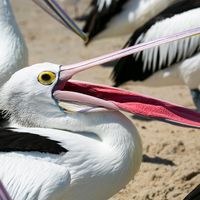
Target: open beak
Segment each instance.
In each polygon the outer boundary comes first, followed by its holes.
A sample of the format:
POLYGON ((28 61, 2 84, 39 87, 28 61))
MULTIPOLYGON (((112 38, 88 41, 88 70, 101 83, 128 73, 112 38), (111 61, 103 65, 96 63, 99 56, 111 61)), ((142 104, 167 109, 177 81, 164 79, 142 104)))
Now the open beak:
POLYGON ((65 105, 61 105, 64 109, 69 110, 66 107, 67 104, 72 104, 76 105, 76 109, 70 111, 81 112, 86 112, 90 111, 95 108, 105 108, 111 110, 121 110, 138 115, 144 116, 174 124, 184 126, 200 128, 200 113, 193 110, 182 107, 168 102, 142 95, 121 89, 87 83, 78 81, 74 81, 70 80, 72 76, 79 72, 97 65, 117 59, 127 55, 129 55, 148 48, 154 47, 158 45, 195 35, 200 33, 200 28, 198 28, 187 31, 146 43, 127 48, 110 54, 86 61, 76 64, 68 66, 60 66, 60 75, 59 80, 53 92, 53 97, 57 100, 65 103, 65 105), (85 105, 82 110, 81 105, 85 105))
POLYGON ((68 15, 55 0, 33 0, 35 3, 49 14, 55 19, 66 27, 68 28, 75 33, 85 41, 89 40, 88 39, 87 35, 82 31, 68 15))

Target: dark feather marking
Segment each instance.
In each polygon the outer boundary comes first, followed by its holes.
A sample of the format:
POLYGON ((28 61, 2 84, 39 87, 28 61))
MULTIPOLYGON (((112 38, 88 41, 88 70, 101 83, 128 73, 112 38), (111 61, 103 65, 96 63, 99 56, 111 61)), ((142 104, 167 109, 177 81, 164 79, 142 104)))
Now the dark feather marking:
POLYGON ((28 152, 32 152, 30 151, 37 152, 45 153, 58 154, 68 152, 68 150, 64 148, 60 145, 58 141, 56 141, 52 140, 47 137, 30 133, 26 132, 20 132, 14 131, 17 129, 4 128, 0 128, 0 152, 11 152, 15 151, 28 152))
POLYGON ((1 110, 0 111, 0 127, 2 127, 6 126, 9 122, 9 115, 5 115, 5 111, 1 110))
POLYGON ((111 4, 108 8, 104 3, 104 6, 101 11, 100 13, 98 10, 97 1, 93 1, 93 3, 91 4, 93 8, 88 16, 88 19, 86 23, 83 28, 83 31, 87 33, 88 33, 89 39, 87 43, 88 44, 94 36, 95 36, 104 30, 109 21, 116 15, 121 12, 125 3, 130 0, 112 0, 111 4))
MULTIPOLYGON (((144 73, 143 70, 143 62, 142 53, 140 53, 138 58, 136 60, 136 57, 132 55, 123 58, 119 60, 117 64, 115 66, 112 73, 112 78, 115 83, 115 86, 118 86, 125 82, 130 80, 137 81, 142 81, 151 76, 154 72, 152 69, 146 69, 144 73)), ((148 21, 145 25, 141 27, 136 31, 133 34, 125 45, 124 47, 131 46, 135 44, 137 40, 141 35, 146 33, 151 27, 153 25, 157 22, 180 13, 196 8, 200 7, 200 1, 198 0, 194 0, 190 2, 187 0, 178 0, 177 2, 163 11, 153 18, 148 21)), ((182 58, 178 60, 178 55, 176 55, 171 63, 174 64, 181 61, 182 58)), ((159 61, 159 50, 156 63, 156 67, 155 71, 158 71, 159 69, 158 65, 159 61)), ((163 69, 169 67, 169 66, 164 63, 163 63, 161 67, 161 69, 163 69)), ((190 57, 195 54, 199 51, 199 48, 194 51, 192 55, 188 55, 188 57, 190 57)))
POLYGON ((197 187, 184 198, 184 200, 199 200, 200 198, 200 185, 197 186, 197 187))

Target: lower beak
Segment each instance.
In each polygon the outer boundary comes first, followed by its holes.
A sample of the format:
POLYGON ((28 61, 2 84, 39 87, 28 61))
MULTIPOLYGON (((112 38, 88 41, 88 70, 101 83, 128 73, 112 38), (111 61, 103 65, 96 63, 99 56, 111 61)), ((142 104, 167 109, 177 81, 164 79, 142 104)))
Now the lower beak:
POLYGON ((65 102, 66 104, 70 103, 78 105, 85 105, 81 109, 76 111, 82 112, 86 112, 90 111, 95 108, 104 108, 110 110, 120 110, 135 114, 136 115, 143 116, 173 124, 183 126, 200 128, 200 113, 193 110, 182 107, 165 101, 150 97, 131 92, 124 90, 116 88, 99 85, 91 84, 85 82, 73 81, 66 81, 65 84, 62 80, 57 86, 53 93, 54 98, 59 101, 65 102))
POLYGON ((87 36, 74 22, 68 15, 55 0, 33 0, 34 2, 49 14, 55 19, 65 26, 66 27, 73 31, 75 33, 85 41, 87 41, 87 36))

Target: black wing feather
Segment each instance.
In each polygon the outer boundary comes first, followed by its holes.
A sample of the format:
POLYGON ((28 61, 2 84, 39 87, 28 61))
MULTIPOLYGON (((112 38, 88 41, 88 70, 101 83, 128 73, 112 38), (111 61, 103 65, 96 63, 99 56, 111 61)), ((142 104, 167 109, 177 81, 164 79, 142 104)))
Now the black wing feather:
POLYGON ((116 15, 121 12, 125 3, 130 0, 112 0, 111 4, 108 8, 104 3, 104 6, 100 13, 98 10, 98 6, 97 1, 93 1, 91 5, 92 5, 93 8, 92 9, 83 28, 83 31, 87 33, 89 38, 87 44, 91 41, 92 38, 104 30, 109 21, 116 15))
POLYGON ((20 132, 14 131, 17 129, 5 128, 0 128, 0 152, 11 152, 15 151, 28 152, 32 152, 30 151, 37 152, 45 153, 58 154, 63 153, 69 151, 60 145, 58 141, 55 141, 43 136, 30 133, 26 132, 20 132))
MULTIPOLYGON (((135 55, 131 55, 123 58, 118 61, 113 70, 112 74, 112 78, 115 84, 115 86, 118 86, 125 82, 130 80, 137 81, 142 81, 149 77, 150 76, 156 71, 169 67, 167 64, 163 63, 160 69, 158 66, 159 60, 159 50, 158 53, 156 64, 157 68, 154 70, 150 69, 146 69, 144 73, 143 68, 143 57, 141 52, 137 58, 135 55)), ((136 42, 141 35, 145 35, 146 32, 156 23, 163 20, 164 19, 168 18, 186 11, 200 7, 200 1, 198 0, 189 1, 187 0, 178 0, 177 2, 166 9, 153 18, 148 21, 145 25, 136 30, 125 45, 124 47, 132 46, 136 44, 136 42)), ((172 63, 174 64, 181 61, 181 59, 178 59, 178 55, 176 55, 173 60, 172 63)), ((188 57, 190 57, 195 54, 199 51, 198 47, 193 53, 192 55, 188 55, 188 57)))

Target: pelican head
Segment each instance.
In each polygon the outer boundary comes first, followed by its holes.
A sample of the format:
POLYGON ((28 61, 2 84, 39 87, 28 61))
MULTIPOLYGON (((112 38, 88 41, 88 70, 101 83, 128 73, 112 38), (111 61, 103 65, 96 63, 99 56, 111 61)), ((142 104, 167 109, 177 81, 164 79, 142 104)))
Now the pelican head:
POLYGON ((40 63, 20 70, 12 75, 10 79, 1 89, 0 96, 1 100, 0 105, 0 109, 5 110, 10 116, 11 123, 22 125, 28 127, 39 127, 62 128, 66 129, 66 124, 69 130, 70 129, 74 130, 74 119, 82 119, 81 117, 86 115, 88 116, 105 111, 117 111, 122 110, 139 115, 141 115, 167 122, 182 125, 199 127, 199 114, 194 111, 153 98, 140 95, 120 89, 71 80, 71 77, 78 72, 83 70, 82 67, 78 67, 72 68, 65 66, 49 63, 40 63))
POLYGON ((91 123, 87 123, 84 116, 90 117, 96 115, 101 111, 105 111, 105 107, 114 110, 118 108, 113 104, 93 97, 89 98, 80 92, 78 94, 75 88, 78 90, 78 85, 72 86, 75 82, 70 82, 69 80, 71 76, 71 70, 61 71, 62 66, 60 65, 49 63, 40 63, 20 70, 13 74, 9 81, 6 82, 2 88, 0 94, 1 98, 0 107, 6 113, 10 116, 10 120, 12 124, 16 124, 27 127, 37 127, 54 128, 72 130, 83 130, 83 128, 78 121, 84 121, 84 129, 86 129, 86 125, 91 123), (66 88, 71 86, 74 91, 66 88), (81 127, 74 125, 78 123, 81 127))
POLYGON ((11 113, 11 120, 16 123, 26 126, 30 127, 46 127, 45 124, 47 118, 51 118, 52 114, 54 117, 56 114, 62 115, 58 107, 56 101, 52 97, 52 91, 58 79, 59 71, 59 65, 52 64, 48 63, 41 64, 37 64, 20 70, 13 74, 9 81, 2 87, 1 93, 2 99, 1 103, 2 109, 8 111, 6 112, 11 113), (9 104, 5 103, 9 101, 9 104))
MULTIPOLYGON (((87 90, 89 93, 89 88, 84 88, 85 84, 90 87, 89 84, 70 80, 73 72, 73 70, 61 70, 65 66, 49 63, 40 63, 20 70, 13 74, 11 78, 3 86, 0 91, 0 109, 5 111, 3 112, 8 115, 12 126, 51 128, 75 131, 91 131, 98 132, 95 126, 99 127, 98 125, 104 126, 104 125, 113 123, 123 124, 122 116, 118 111, 116 116, 117 107, 112 103, 87 95, 87 90)), ((131 126, 131 129, 135 131, 128 119, 128 124, 121 126, 131 126)))

